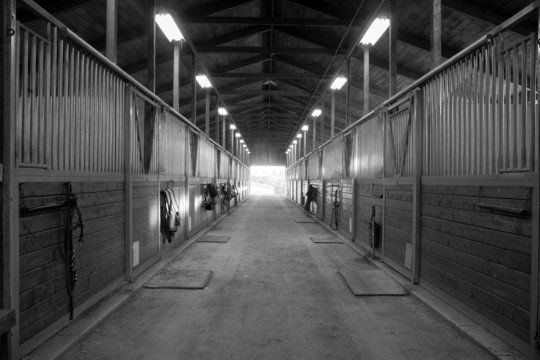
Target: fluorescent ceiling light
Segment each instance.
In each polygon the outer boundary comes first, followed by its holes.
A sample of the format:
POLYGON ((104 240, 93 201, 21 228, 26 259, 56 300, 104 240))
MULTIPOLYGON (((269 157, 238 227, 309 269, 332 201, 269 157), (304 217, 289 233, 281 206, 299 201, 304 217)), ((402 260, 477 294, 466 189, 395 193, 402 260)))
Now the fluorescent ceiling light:
POLYGON ((331 83, 330 89, 335 90, 340 90, 345 83, 347 82, 347 78, 340 76, 341 77, 336 77, 332 84, 331 83))
POLYGON ((184 37, 178 27, 171 15, 168 13, 161 13, 155 15, 155 20, 161 30, 170 42, 184 40, 184 37))
POLYGON ((308 125, 303 125, 301 129, 303 131, 308 131, 309 127, 308 125))
POLYGON ((302 134, 300 133, 299 133, 295 136, 298 138, 302 138, 302 134))
POLYGON ((322 112, 321 109, 317 108, 318 109, 314 109, 311 115, 311 116, 315 117, 319 117, 320 116, 322 112))
POLYGON ((242 144, 243 147, 246 148, 247 148, 247 145, 246 144, 242 144))
POLYGON ((299 142, 296 140, 297 139, 293 140, 293 144, 295 145, 299 142))
POLYGON ((207 76, 203 74, 196 76, 196 80, 203 89, 212 87, 212 85, 209 80, 207 76))
POLYGON ((219 115, 226 116, 224 115, 228 115, 228 114, 227 110, 223 107, 219 107, 218 110, 219 115))
POLYGON ((230 124, 229 128, 231 129, 229 130, 235 130, 236 128, 237 127, 233 124, 230 124))
POLYGON ((374 45, 390 25, 390 20, 386 18, 376 18, 372 23, 367 31, 362 38, 361 41, 362 44, 367 45, 369 44, 374 45))
POLYGON ((237 138, 241 137, 241 135, 238 131, 237 133, 236 131, 235 136, 237 138))
POLYGON ((243 144, 244 143, 244 139, 240 139, 239 142, 243 144))

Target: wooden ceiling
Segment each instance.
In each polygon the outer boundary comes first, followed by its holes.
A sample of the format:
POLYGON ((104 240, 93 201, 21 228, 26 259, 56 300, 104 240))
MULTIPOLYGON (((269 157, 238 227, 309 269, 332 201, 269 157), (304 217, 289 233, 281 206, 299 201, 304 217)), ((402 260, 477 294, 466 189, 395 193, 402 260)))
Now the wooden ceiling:
MULTIPOLYGON (((155 8, 171 11, 176 14, 188 43, 183 45, 180 81, 180 112, 203 129, 205 116, 205 97, 202 90, 196 86, 197 97, 193 102, 193 77, 200 72, 207 73, 215 87, 211 93, 210 117, 214 125, 218 104, 225 106, 254 155, 267 163, 283 162, 285 150, 303 123, 311 124, 310 113, 315 106, 322 107, 326 123, 324 139, 329 138, 330 83, 338 73, 348 77, 348 60, 350 64, 349 84, 336 94, 336 132, 363 116, 363 52, 357 41, 375 16, 388 15, 389 1, 357 0, 155 0, 155 8)), ((448 59, 488 31, 529 4, 531 0, 442 0, 442 56, 448 59)), ((430 46, 431 0, 396 1, 397 47, 397 89, 403 89, 430 69, 430 46)), ((153 0, 118 0, 118 65, 142 83, 147 83, 147 32, 153 0)), ((39 4, 97 49, 105 52, 106 0, 37 0, 39 4)), ((370 51, 370 109, 388 98, 389 68, 389 38, 388 31, 370 51)), ((172 105, 173 48, 160 31, 156 29, 156 93, 172 105)), ((535 31, 534 24, 521 23, 514 30, 515 36, 523 36, 535 31)), ((20 21, 32 21, 22 14, 20 21)), ((215 131, 212 126, 210 133, 214 138, 215 131)), ((310 135, 308 142, 310 148, 312 139, 310 135)))

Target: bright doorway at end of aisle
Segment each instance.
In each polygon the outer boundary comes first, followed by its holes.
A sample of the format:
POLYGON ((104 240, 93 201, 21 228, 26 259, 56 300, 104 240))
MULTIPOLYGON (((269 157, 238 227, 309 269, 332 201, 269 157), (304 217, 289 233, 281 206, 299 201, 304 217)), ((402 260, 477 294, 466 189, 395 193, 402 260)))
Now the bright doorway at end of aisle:
POLYGON ((251 166, 250 170, 251 192, 252 195, 285 195, 285 166, 251 166))

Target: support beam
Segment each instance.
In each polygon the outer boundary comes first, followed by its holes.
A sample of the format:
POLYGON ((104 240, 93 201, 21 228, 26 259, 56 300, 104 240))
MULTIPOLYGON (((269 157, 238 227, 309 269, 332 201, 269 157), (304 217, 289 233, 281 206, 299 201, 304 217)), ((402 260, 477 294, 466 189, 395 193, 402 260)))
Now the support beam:
POLYGON ((197 71, 196 72, 197 67, 196 65, 197 60, 195 56, 192 56, 192 66, 194 70, 192 74, 192 80, 191 84, 192 88, 191 107, 191 120, 194 125, 198 125, 196 123, 197 117, 196 119, 197 113, 197 84, 195 78, 197 71))
POLYGON ((146 0, 148 18, 147 19, 147 83, 146 81, 147 87, 150 91, 155 92, 156 86, 156 29, 154 17, 155 13, 155 0, 146 0))
POLYGON ((119 0, 107 0, 106 21, 106 55, 108 59, 115 63, 117 62, 117 17, 118 19, 117 10, 118 9, 117 2, 119 0))
POLYGON ((388 97, 390 98, 396 93, 397 87, 397 21, 398 17, 396 11, 396 0, 389 0, 390 25, 389 32, 389 71, 388 75, 389 77, 388 82, 389 86, 388 91, 388 97))
POLYGON ((349 21, 338 19, 308 18, 281 18, 265 17, 215 16, 193 17, 186 16, 181 18, 181 22, 184 24, 231 24, 238 25, 242 24, 276 26, 283 26, 294 27, 298 26, 317 27, 333 27, 340 26, 345 27, 349 25, 349 21))
POLYGON ((364 72, 363 81, 364 87, 363 85, 364 92, 363 111, 363 115, 365 115, 369 112, 369 108, 370 80, 370 75, 369 73, 370 69, 369 65, 370 65, 370 45, 363 45, 364 57, 364 72))
POLYGON ((226 10, 232 9, 240 6, 245 4, 253 2, 255 0, 230 0, 226 1, 221 1, 206 3, 201 4, 194 7, 181 12, 187 16, 206 16, 210 15, 226 10))
POLYGON ((0 93, 0 109, 2 129, 2 175, 1 229, 2 233, 0 253, 0 273, 1 277, 0 281, 1 289, 0 308, 15 310, 15 324, 11 330, 0 336, 0 358, 11 359, 15 357, 18 351, 20 323, 19 318, 19 295, 20 267, 18 221, 18 212, 17 183, 15 175, 16 104, 16 76, 15 61, 16 37, 9 34, 8 29, 15 29, 17 25, 16 0, 4 0, 0 5, 0 27, 3 31, 0 35, 1 52, 0 59, 0 85, 2 89, 0 93))
POLYGON ((351 103, 350 99, 352 90, 352 79, 351 64, 351 60, 349 57, 347 60, 347 77, 348 81, 347 82, 345 92, 346 90, 346 97, 345 101, 346 105, 345 104, 346 110, 345 120, 347 127, 350 123, 350 113, 351 103))
POLYGON ((301 91, 277 90, 240 90, 224 89, 219 92, 222 94, 246 95, 260 95, 273 96, 282 95, 291 96, 310 97, 312 94, 301 91))
POLYGON ((209 127, 210 129, 210 91, 209 89, 205 89, 205 132, 207 136, 210 136, 209 127))
POLYGON ((296 73, 271 73, 273 74, 265 73, 220 73, 214 72, 209 75, 213 78, 251 78, 263 80, 270 79, 278 80, 287 79, 305 80, 308 79, 319 79, 323 78, 324 74, 322 73, 315 74, 315 73, 300 74, 296 73))
POLYGON ((333 55, 336 49, 328 48, 323 48, 309 47, 305 48, 301 47, 269 47, 237 46, 215 46, 213 47, 200 47, 196 49, 200 53, 237 53, 260 54, 266 54, 270 55, 277 54, 320 54, 333 55))
POLYGON ((177 41, 172 45, 174 46, 173 69, 173 107, 175 111, 180 111, 179 101, 180 93, 180 65, 181 51, 182 43, 177 41))
POLYGON ((433 69, 440 65, 442 61, 441 48, 442 18, 441 13, 441 0, 433 0, 432 3, 431 31, 431 68, 433 69))
POLYGON ((335 97, 336 91, 332 91, 331 100, 331 127, 330 138, 333 138, 334 136, 335 122, 335 97))

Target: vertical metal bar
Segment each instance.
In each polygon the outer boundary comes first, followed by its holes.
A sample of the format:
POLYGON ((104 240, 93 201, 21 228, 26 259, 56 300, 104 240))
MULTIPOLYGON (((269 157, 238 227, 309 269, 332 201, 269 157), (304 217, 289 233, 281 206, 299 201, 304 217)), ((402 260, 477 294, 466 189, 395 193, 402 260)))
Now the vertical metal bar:
POLYGON ((432 19, 431 36, 431 64, 432 69, 437 67, 438 65, 442 63, 442 57, 441 53, 442 45, 441 39, 442 27, 441 4, 442 0, 433 0, 432 5, 432 14, 431 21, 432 19))
POLYGON ((396 93, 397 85, 397 19, 396 4, 396 0, 389 0, 390 25, 389 32, 389 93, 388 98, 392 97, 396 93))
POLYGON ((26 140, 29 151, 28 156, 27 163, 36 164, 37 162, 37 153, 38 117, 37 112, 38 108, 37 83, 37 68, 38 64, 37 57, 38 57, 37 50, 37 38, 34 34, 32 37, 30 61, 31 66, 30 73, 30 92, 31 90, 30 98, 31 98, 30 102, 29 135, 26 140))
MULTIPOLYGON (((346 95, 346 110, 345 119, 346 127, 348 127, 351 123, 351 104, 352 82, 351 60, 349 57, 347 60, 347 76, 348 82, 347 80, 346 95)), ((307 142, 307 139, 303 140, 307 142)), ((305 156, 305 151, 304 154, 305 156)))
POLYGON ((363 90, 364 94, 363 105, 363 115, 366 115, 369 111, 369 96, 370 92, 369 87, 370 76, 369 71, 370 70, 369 63, 369 55, 370 50, 369 49, 369 45, 363 45, 364 61, 364 67, 363 90))
POLYGON ((69 107, 69 116, 66 120, 67 127, 66 146, 66 156, 68 160, 67 162, 66 169, 70 171, 74 170, 74 161, 75 155, 73 149, 74 145, 75 121, 75 97, 74 93, 75 83, 75 48, 72 46, 70 46, 69 57, 69 86, 68 90, 67 99, 69 107))
POLYGON ((65 138, 65 131, 66 127, 65 125, 66 109, 67 75, 67 66, 66 62, 67 56, 67 49, 64 40, 60 39, 58 59, 59 59, 58 69, 59 73, 59 87, 58 91, 59 103, 59 108, 58 131, 56 135, 58 143, 57 150, 58 158, 58 170, 63 170, 65 167, 65 154, 64 150, 65 138))
MULTIPOLYGON (((531 268, 531 292, 530 327, 529 342, 531 349, 531 358, 536 358, 538 354, 538 328, 540 320, 539 315, 539 303, 540 299, 539 292, 539 267, 540 249, 539 245, 540 231, 540 193, 540 183, 537 177, 534 188, 533 195, 533 214, 532 221, 531 268)), ((533 59, 533 64, 534 71, 531 77, 531 104, 535 107, 535 99, 539 84, 537 77, 539 73, 540 65, 538 61, 540 53, 540 47, 536 44, 540 44, 540 10, 537 16, 537 25, 536 38, 533 44, 533 50, 534 54, 533 59)), ((535 152, 535 169, 539 170, 540 155, 538 145, 540 141, 538 130, 536 127, 534 134, 535 152)), ((538 126, 537 113, 531 120, 538 126)), ((537 0, 537 5, 540 6, 540 0, 537 0)))
POLYGON ((209 89, 206 89, 205 94, 205 132, 207 136, 210 136, 210 93, 209 89))
POLYGON ((125 98, 124 131, 125 146, 124 151, 125 159, 124 169, 125 187, 125 275, 126 281, 131 282, 133 274, 133 189, 131 163, 133 159, 131 150, 132 144, 132 128, 134 113, 134 105, 132 92, 131 88, 126 87, 125 98))
POLYGON ((335 89, 331 94, 332 98, 331 99, 331 129, 330 138, 332 138, 334 137, 335 125, 335 89))
POLYGON ((39 101, 38 116, 36 120, 37 130, 38 135, 37 142, 37 164, 44 165, 45 161, 46 144, 45 143, 45 125, 46 121, 45 117, 46 111, 46 102, 49 99, 45 97, 45 87, 50 84, 45 80, 45 44, 43 40, 39 39, 38 68, 38 87, 35 91, 39 101))
POLYGON ((416 91, 414 95, 414 108, 409 111, 414 111, 413 124, 414 141, 411 152, 414 152, 414 174, 413 197, 413 218, 412 241, 413 241, 412 270, 411 279, 413 283, 418 283, 420 275, 421 237, 421 194, 422 158, 422 127, 424 122, 423 107, 423 95, 421 91, 416 91))
POLYGON ((195 56, 193 54, 192 59, 192 63, 193 73, 191 78, 192 84, 191 83, 192 88, 191 111, 191 122, 195 125, 197 125, 197 113, 196 109, 197 103, 197 90, 196 79, 195 79, 197 72, 197 60, 195 56))
POLYGON ((313 126, 312 144, 312 151, 315 151, 316 145, 317 126, 317 117, 313 117, 313 121, 312 128, 313 126))
MULTIPOLYGON (((108 59, 115 63, 117 62, 117 6, 118 0, 107 0, 106 17, 106 55, 108 59)), ((152 22, 154 19, 152 16, 152 22)))
MULTIPOLYGON (((223 115, 222 122, 222 146, 224 152, 226 149, 226 115, 223 115)), ((217 105, 219 106, 219 102, 217 105)), ((218 111, 218 115, 219 117, 219 113, 218 111)))
POLYGON ((52 63, 51 72, 51 98, 52 114, 50 120, 51 124, 49 137, 50 141, 50 162, 52 170, 57 170, 57 143, 58 121, 58 114, 59 100, 58 91, 59 87, 58 54, 58 44, 57 27, 53 27, 51 39, 51 65, 52 63))
POLYGON ((509 169, 514 169, 518 166, 517 161, 517 143, 518 139, 517 135, 518 131, 518 114, 519 104, 518 93, 519 71, 519 45, 516 45, 510 54, 513 55, 511 67, 512 67, 512 86, 510 99, 511 109, 510 107, 511 116, 509 136, 509 169))
POLYGON ((174 47, 173 66, 173 109, 179 112, 180 110, 179 104, 180 90, 180 65, 182 41, 176 41, 172 43, 174 47))
POLYGON ((155 17, 155 0, 146 0, 147 11, 148 13, 147 22, 147 58, 148 62, 147 71, 147 87, 150 91, 155 92, 156 80, 156 29, 154 17, 155 17))

